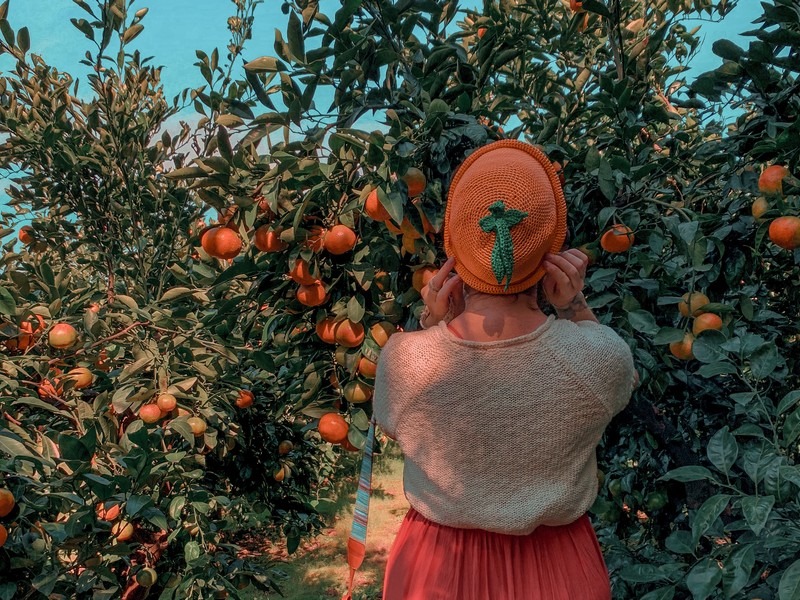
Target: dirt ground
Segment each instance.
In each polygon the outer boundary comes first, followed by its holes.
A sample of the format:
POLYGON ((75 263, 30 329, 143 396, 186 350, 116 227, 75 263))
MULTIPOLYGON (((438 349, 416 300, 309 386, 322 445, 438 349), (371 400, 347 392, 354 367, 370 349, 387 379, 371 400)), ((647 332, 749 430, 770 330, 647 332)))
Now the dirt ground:
MULTIPOLYGON (((331 509, 328 519, 329 527, 316 539, 304 544, 291 556, 282 549, 272 554, 273 559, 280 561, 275 570, 286 600, 315 600, 341 598, 346 589, 348 574, 346 547, 351 527, 357 481, 353 484, 331 509)), ((384 454, 376 455, 373 470, 373 488, 370 507, 367 537, 367 550, 364 562, 356 574, 354 600, 380 600, 384 571, 389 551, 409 506, 403 494, 402 483, 403 464, 401 452, 394 444, 389 444, 384 454)), ((278 594, 253 593, 252 600, 261 600, 281 598, 278 594)))

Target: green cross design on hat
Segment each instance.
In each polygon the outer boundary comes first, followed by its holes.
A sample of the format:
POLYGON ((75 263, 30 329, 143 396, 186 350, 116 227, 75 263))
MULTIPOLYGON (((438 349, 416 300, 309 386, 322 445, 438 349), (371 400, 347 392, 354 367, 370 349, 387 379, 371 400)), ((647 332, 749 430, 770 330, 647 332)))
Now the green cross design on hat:
POLYGON ((491 259, 492 269, 499 285, 505 280, 505 290, 510 286, 514 263, 513 250, 513 241, 511 236, 510 229, 527 217, 529 213, 513 209, 507 209, 503 200, 498 200, 488 207, 490 214, 480 219, 479 224, 484 232, 495 232, 496 236, 491 259))

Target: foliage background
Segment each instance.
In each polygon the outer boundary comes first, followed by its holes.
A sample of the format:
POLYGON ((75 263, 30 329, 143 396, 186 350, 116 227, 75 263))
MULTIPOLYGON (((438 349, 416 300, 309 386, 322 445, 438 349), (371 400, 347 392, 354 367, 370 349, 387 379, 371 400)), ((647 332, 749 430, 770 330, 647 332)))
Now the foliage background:
POLYGON ((713 46, 722 66, 701 76, 687 76, 684 65, 698 51, 698 34, 683 23, 690 16, 723 17, 732 2, 586 0, 578 13, 559 0, 485 2, 479 11, 458 12, 457 2, 350 0, 328 10, 311 0, 285 3, 286 27, 278 28, 272 49, 250 37, 255 2, 236 1, 229 48, 195 55, 206 86, 180 95, 201 116, 196 126, 164 134, 161 127, 178 108, 159 91, 160 74, 132 50, 146 16, 124 1, 84 3, 88 20, 74 25, 99 45, 88 57, 92 94, 77 101, 69 79, 29 53, 28 31, 2 21, 3 48, 17 63, 3 78, 0 167, 16 170, 6 225, 2 306, 5 336, 14 340, 31 315, 74 324, 80 331, 79 346, 55 353, 41 340, 25 352, 8 352, 0 379, 5 420, 0 427, 5 485, 19 498, 9 542, 0 554, 13 576, 0 587, 6 598, 16 591, 107 596, 144 594, 134 576, 146 566, 156 566, 163 597, 236 594, 245 577, 269 588, 269 566, 249 563, 236 543, 239 532, 256 524, 283 533, 291 549, 320 526, 314 510, 345 460, 342 448, 320 442, 315 419, 329 410, 347 415, 351 445, 361 447, 370 407, 342 400, 342 384, 359 378, 357 360, 380 354, 373 334, 357 349, 335 353, 313 334, 317 320, 329 316, 370 325, 387 320, 412 329, 421 304, 412 273, 442 258, 437 236, 426 236, 424 216, 438 231, 449 176, 471 148, 505 136, 537 143, 564 166, 572 246, 581 245, 598 260, 587 282, 591 308, 631 344, 642 381, 629 409, 613 422, 600 449, 601 489, 593 513, 617 598, 795 598, 800 588, 797 439, 800 435, 798 368, 798 255, 772 246, 766 235, 769 217, 798 213, 798 180, 791 176, 761 222, 750 215, 761 168, 774 162, 798 173, 798 60, 800 13, 791 0, 772 0, 746 48, 722 40, 713 46), (675 309, 682 293, 696 290, 706 293, 726 325, 696 338, 693 361, 678 361, 667 350, 693 324, 675 309), (215 260, 198 247, 202 219, 212 209, 245 240, 245 251, 231 263, 215 260), (139 406, 166 389, 210 427, 199 439, 188 429, 188 414, 149 428, 134 417, 139 406), (317 310, 299 305, 288 272, 301 256, 328 288, 329 301, 317 310), (353 253, 335 256, 305 246, 313 227, 337 224, 352 226, 360 236, 353 253), (90 366, 98 376, 92 388, 35 397, 40 382, 76 365, 90 366), (92 507, 105 500, 119 503, 138 529, 131 546, 115 542, 92 507), (624 223, 636 231, 636 244, 628 254, 599 253, 597 238, 612 223, 624 223), (362 214, 364 199, 375 188, 396 224, 408 218, 401 237, 362 214), (280 227, 287 251, 258 253, 250 241, 255 227, 280 227), (411 167, 423 169, 429 184, 413 203, 401 176, 411 167), (20 250, 10 238, 21 220, 32 220, 37 242, 20 250), (255 407, 241 412, 232 404, 240 388, 256 392, 255 407), (730 131, 722 128, 725 106, 744 111, 730 131), (287 465, 292 477, 278 485, 269 474, 287 465), (281 438, 296 444, 287 458, 276 453, 281 438))

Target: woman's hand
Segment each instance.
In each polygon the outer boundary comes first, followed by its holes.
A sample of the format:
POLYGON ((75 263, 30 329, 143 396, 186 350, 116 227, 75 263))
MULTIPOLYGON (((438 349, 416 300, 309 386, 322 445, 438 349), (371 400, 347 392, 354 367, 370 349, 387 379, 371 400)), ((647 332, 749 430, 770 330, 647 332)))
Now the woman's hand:
POLYGON ((588 262, 588 256, 576 249, 570 249, 556 254, 546 254, 542 263, 546 273, 542 280, 543 291, 549 303, 556 308, 567 307, 583 288, 588 262))
POLYGON ((444 319, 449 311, 454 317, 462 313, 465 307, 463 282, 458 274, 452 272, 455 265, 455 258, 451 256, 421 290, 421 296, 425 305, 425 310, 420 321, 423 327, 429 327, 444 319))

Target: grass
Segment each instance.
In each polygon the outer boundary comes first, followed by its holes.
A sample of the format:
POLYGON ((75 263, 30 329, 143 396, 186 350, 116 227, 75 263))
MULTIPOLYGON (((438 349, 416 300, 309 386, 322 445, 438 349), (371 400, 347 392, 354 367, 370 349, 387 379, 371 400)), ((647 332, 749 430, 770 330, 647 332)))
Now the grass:
MULTIPOLYGON (((329 526, 319 537, 304 544, 291 556, 284 551, 278 554, 279 563, 275 569, 285 600, 310 600, 339 599, 345 591, 349 573, 346 548, 350 532, 358 478, 353 477, 342 489, 337 500, 325 512, 325 518, 329 526)), ((383 454, 375 456, 367 538, 367 550, 364 562, 356 574, 353 600, 381 600, 383 576, 389 551, 409 506, 403 494, 402 485, 403 460, 398 447, 390 442, 383 454)), ((251 596, 252 600, 273 600, 282 596, 257 592, 251 596)))

